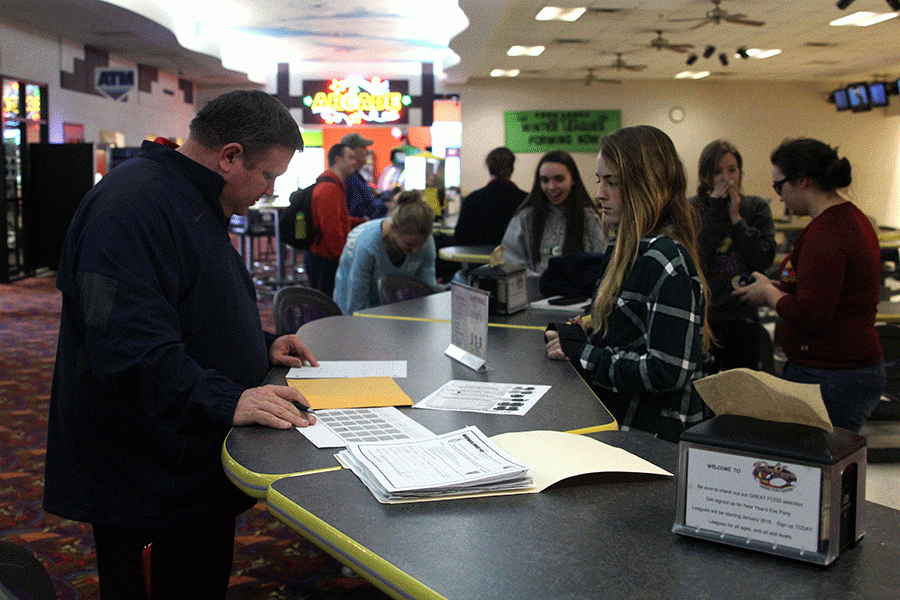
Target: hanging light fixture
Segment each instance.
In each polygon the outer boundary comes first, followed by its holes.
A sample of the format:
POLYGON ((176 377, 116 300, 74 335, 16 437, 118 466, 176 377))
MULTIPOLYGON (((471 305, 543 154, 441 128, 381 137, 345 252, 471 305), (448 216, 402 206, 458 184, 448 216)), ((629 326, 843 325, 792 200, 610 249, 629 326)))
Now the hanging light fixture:
POLYGON ((697 54, 690 54, 686 60, 686 64, 689 66, 694 64, 698 59, 698 58, 697 54))
POLYGON ((718 57, 720 62, 723 66, 727 66, 728 64, 728 58, 727 53, 723 52, 718 55, 718 57))
POLYGON ((711 45, 707 45, 703 52, 703 57, 708 59, 709 58, 715 53, 716 49, 715 47, 711 45))

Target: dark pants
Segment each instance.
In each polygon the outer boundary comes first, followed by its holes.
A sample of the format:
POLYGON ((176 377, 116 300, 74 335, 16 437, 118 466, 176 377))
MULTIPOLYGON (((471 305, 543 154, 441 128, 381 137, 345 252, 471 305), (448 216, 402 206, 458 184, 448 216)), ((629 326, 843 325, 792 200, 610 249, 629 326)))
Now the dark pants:
POLYGON ((97 558, 100 595, 101 600, 139 600, 148 598, 144 576, 144 548, 150 544, 151 595, 156 600, 211 598, 224 598, 227 592, 232 568, 235 531, 234 517, 224 517, 214 522, 202 522, 186 526, 150 529, 94 524, 93 529, 97 558))
POLYGON ((792 382, 819 384, 822 398, 833 425, 845 429, 855 432, 859 431, 880 400, 886 380, 884 361, 882 360, 872 365, 855 369, 838 370, 834 369, 819 369, 801 365, 789 360, 786 364, 781 377, 792 382))
POLYGON ((307 249, 304 259, 304 265, 309 281, 310 286, 325 293, 330 297, 333 295, 336 273, 339 263, 323 257, 307 249))

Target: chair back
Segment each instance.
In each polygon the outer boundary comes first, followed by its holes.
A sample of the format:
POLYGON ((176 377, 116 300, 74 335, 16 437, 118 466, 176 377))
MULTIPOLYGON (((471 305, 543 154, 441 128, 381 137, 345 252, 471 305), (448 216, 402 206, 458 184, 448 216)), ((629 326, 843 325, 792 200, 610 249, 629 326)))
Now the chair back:
POLYGON ((273 316, 275 323, 276 334, 281 335, 288 333, 294 333, 304 324, 324 317, 342 315, 341 310, 331 297, 318 290, 305 286, 288 286, 277 291, 273 301, 273 316))
POLYGON ((435 293, 437 290, 425 282, 412 275, 405 273, 392 273, 382 278, 379 282, 379 296, 382 305, 423 297, 435 293))
POLYGON ((883 351, 885 368, 887 378, 882 396, 900 407, 900 325, 880 323, 876 325, 883 351))
POLYGON ((0 539, 0 588, 7 590, 15 598, 27 598, 37 600, 56 600, 57 596, 51 579, 47 570, 41 562, 27 550, 10 541, 0 539))

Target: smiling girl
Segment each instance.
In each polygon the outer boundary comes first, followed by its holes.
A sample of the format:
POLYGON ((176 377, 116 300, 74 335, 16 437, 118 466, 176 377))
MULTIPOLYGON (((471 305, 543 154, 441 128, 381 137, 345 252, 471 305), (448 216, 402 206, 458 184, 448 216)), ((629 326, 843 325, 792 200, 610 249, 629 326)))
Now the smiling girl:
POLYGON ((599 218, 593 207, 574 160, 566 151, 554 150, 545 154, 539 161, 532 190, 517 210, 503 237, 504 259, 507 263, 524 265, 530 272, 543 273, 550 257, 582 252, 600 253, 605 249, 605 242, 599 218))

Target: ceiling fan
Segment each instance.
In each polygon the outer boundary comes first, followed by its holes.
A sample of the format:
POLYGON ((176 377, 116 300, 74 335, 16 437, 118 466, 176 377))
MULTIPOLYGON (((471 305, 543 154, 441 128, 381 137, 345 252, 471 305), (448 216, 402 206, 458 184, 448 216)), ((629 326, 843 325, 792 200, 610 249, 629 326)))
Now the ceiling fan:
POLYGON ((611 69, 621 71, 625 70, 635 72, 641 71, 647 68, 647 65, 638 65, 626 63, 622 57, 622 53, 616 53, 616 59, 611 64, 594 67, 594 69, 611 69))
POLYGON ((704 17, 694 18, 686 18, 670 19, 670 22, 686 22, 699 21, 699 23, 690 29, 694 29, 710 23, 719 24, 723 22, 752 26, 763 26, 766 22, 749 19, 745 14, 731 13, 720 7, 721 0, 710 0, 714 4, 714 8, 708 11, 704 17))
POLYGON ((656 30, 657 36, 648 44, 642 45, 642 47, 649 48, 654 48, 658 51, 667 50, 679 53, 685 53, 694 48, 694 45, 685 43, 672 43, 663 37, 663 30, 656 30))
POLYGON ((623 83, 619 80, 602 78, 596 76, 594 68, 587 68, 587 72, 583 80, 584 86, 589 86, 594 82, 598 83, 609 84, 619 84, 623 83))

